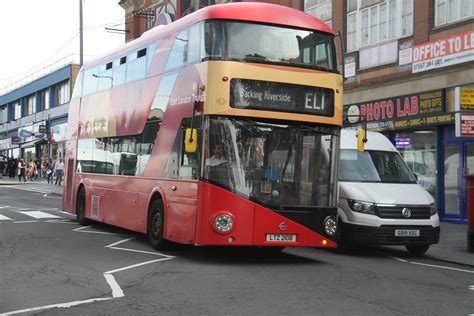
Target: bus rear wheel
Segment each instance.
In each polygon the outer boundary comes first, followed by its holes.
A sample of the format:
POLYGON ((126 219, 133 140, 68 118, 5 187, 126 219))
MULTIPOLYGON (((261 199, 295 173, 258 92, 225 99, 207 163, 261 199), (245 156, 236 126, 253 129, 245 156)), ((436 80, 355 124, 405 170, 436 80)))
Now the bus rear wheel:
POLYGON ((86 200, 85 192, 84 188, 81 188, 78 193, 77 195, 76 204, 76 218, 79 224, 84 226, 89 224, 89 220, 84 217, 86 200))
POLYGON ((162 250, 165 245, 165 241, 163 236, 164 232, 164 208, 162 200, 155 200, 151 205, 148 213, 147 228, 147 233, 148 239, 152 247, 157 250, 162 250))

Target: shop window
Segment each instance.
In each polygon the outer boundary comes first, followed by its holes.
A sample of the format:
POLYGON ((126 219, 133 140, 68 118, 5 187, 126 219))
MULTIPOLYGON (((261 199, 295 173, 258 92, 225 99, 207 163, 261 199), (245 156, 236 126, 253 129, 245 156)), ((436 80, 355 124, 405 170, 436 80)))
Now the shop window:
POLYGON ((435 197, 436 193, 436 172, 437 168, 436 161, 436 134, 435 130, 423 130, 425 131, 420 131, 401 133, 396 133, 394 140, 395 145, 406 162, 412 172, 417 175, 419 184, 435 197))
POLYGON ((474 2, 471 0, 435 0, 435 26, 441 26, 446 24, 453 23, 463 20, 473 18, 474 16, 474 2))

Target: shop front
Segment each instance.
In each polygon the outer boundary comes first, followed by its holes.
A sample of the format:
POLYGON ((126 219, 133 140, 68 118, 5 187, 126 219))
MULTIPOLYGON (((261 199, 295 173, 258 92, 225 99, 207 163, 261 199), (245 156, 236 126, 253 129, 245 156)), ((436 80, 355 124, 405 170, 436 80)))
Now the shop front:
POLYGON ((419 184, 429 192, 435 199, 440 217, 444 221, 451 221, 462 222, 466 221, 465 186, 464 175, 470 171, 474 173, 474 140, 462 139, 455 136, 455 121, 453 89, 441 89, 435 90, 350 104, 344 106, 344 114, 349 115, 345 127, 363 126, 362 122, 355 115, 365 118, 368 130, 381 132, 391 140, 418 179, 419 184))
POLYGON ((50 148, 50 159, 56 159, 64 156, 65 148, 66 133, 67 123, 62 123, 60 124, 51 126, 50 129, 49 139, 48 141, 50 148))

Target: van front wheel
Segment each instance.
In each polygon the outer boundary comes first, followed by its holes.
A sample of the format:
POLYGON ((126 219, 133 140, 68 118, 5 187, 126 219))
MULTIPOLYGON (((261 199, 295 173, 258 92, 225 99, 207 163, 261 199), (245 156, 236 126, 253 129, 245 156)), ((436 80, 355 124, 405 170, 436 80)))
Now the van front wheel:
POLYGON ((417 256, 422 255, 427 252, 428 248, 429 250, 430 245, 405 245, 406 248, 411 255, 413 255, 417 256))

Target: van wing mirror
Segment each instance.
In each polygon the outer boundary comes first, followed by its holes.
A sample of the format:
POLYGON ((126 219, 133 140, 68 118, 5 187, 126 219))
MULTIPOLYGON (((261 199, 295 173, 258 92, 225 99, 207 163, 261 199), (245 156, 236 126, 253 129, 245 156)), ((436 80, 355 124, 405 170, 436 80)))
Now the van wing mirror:
POLYGON ((364 152, 365 148, 365 142, 367 142, 365 129, 361 128, 360 127, 357 131, 357 150, 360 152, 364 152))
POLYGON ((185 132, 185 152, 188 153, 195 153, 197 150, 197 142, 198 138, 197 133, 197 129, 193 128, 187 128, 185 132))

